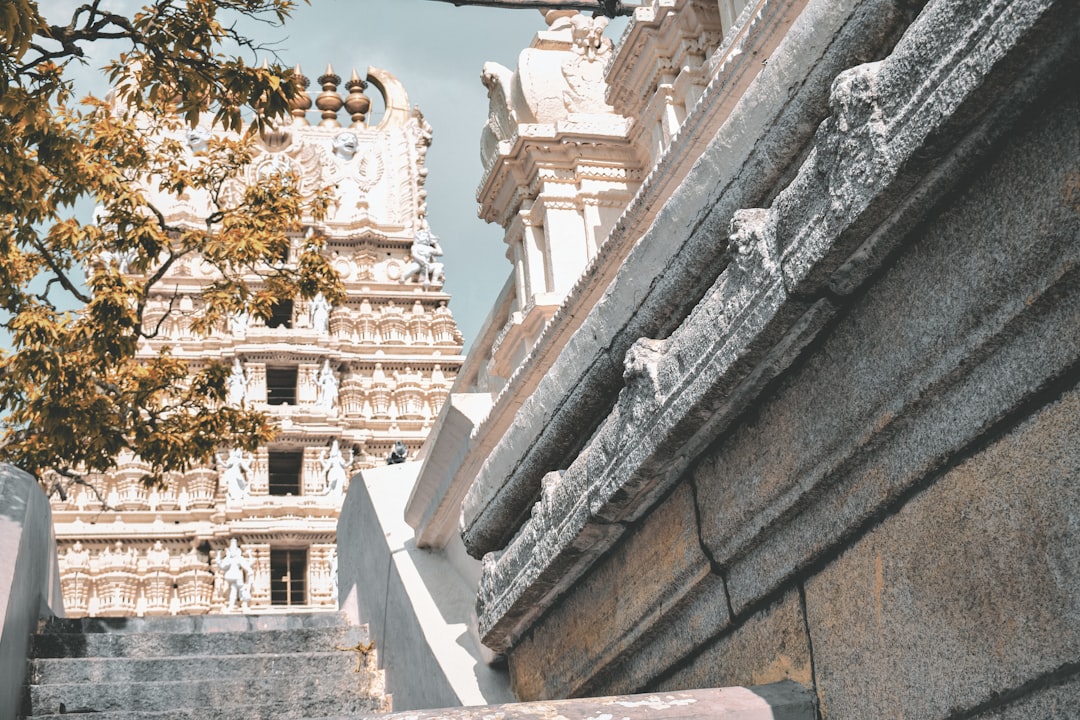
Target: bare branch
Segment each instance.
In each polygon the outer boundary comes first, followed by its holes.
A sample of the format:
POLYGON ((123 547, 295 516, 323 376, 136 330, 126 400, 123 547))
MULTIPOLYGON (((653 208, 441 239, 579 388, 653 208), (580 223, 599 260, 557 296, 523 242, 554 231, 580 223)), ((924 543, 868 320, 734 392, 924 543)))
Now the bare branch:
POLYGON ((609 17, 626 16, 632 15, 636 6, 627 6, 619 0, 434 0, 451 3, 456 6, 478 6, 509 9, 538 9, 590 11, 595 14, 609 17))

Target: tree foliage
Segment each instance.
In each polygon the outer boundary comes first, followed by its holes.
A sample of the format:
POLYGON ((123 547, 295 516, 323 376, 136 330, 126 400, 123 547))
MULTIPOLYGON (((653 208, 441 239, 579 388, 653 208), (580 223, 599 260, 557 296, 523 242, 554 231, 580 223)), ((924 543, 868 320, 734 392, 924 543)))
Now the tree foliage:
POLYGON ((322 237, 301 233, 300 216, 321 217, 329 200, 325 192, 304 200, 295 177, 275 174, 241 192, 225 191, 251 159, 254 140, 287 113, 297 88, 291 71, 278 66, 255 66, 255 44, 236 30, 236 19, 253 18, 279 23, 291 12, 292 0, 156 0, 131 17, 110 13, 99 0, 80 6, 60 25, 44 19, 33 0, 8 0, 0 5, 0 308, 11 346, 0 355, 0 457, 42 477, 54 471, 72 478, 113 468, 120 453, 134 454, 151 468, 146 481, 159 483, 166 473, 209 461, 220 446, 238 446, 251 450, 274 434, 268 418, 251 410, 225 406, 227 368, 217 363, 194 370, 165 347, 147 354, 148 340, 157 336, 162 317, 148 322, 144 310, 170 268, 185 257, 198 254, 217 269, 219 279, 204 289, 195 328, 207 333, 235 311, 268 316, 276 298, 341 296, 341 285, 320 252, 322 237), (95 44, 109 39, 124 49, 105 69, 116 91, 111 98, 74 100, 67 72, 95 44), (201 227, 171 226, 149 197, 195 190, 209 195, 215 206, 201 227), (195 159, 177 139, 178 130, 211 116, 222 131, 195 159), (87 196, 99 206, 92 222, 75 220, 73 206, 87 196), (303 237, 299 262, 285 266, 277 261, 297 237, 303 237))

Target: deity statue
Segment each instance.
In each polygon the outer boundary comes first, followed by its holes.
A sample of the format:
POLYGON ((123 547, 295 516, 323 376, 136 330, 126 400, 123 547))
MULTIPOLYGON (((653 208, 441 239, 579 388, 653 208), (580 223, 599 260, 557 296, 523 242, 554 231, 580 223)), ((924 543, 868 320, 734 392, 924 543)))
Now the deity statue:
POLYGON ((222 468, 221 479, 227 489, 227 498, 232 501, 241 500, 249 495, 249 485, 247 481, 247 476, 251 471, 251 461, 245 458, 240 448, 233 448, 227 458, 218 457, 219 464, 222 468))
POLYGON ((439 244, 438 237, 425 228, 417 232, 410 250, 412 260, 407 264, 399 280, 403 284, 414 276, 418 276, 422 284, 425 288, 444 279, 444 270, 443 263, 435 261, 436 257, 442 256, 443 252, 439 244))
POLYGON ((187 130, 186 135, 186 139, 188 146, 194 154, 207 151, 211 137, 210 131, 202 126, 197 126, 187 130))
POLYGON ((324 360, 324 363, 316 378, 317 392, 316 407, 328 413, 332 413, 337 401, 338 391, 338 380, 336 375, 330 366, 329 360, 324 360))
POLYGON ((249 378, 238 356, 234 360, 230 376, 227 380, 228 386, 228 404, 238 407, 242 406, 246 396, 246 390, 249 378))
POLYGON ((339 500, 342 496, 347 476, 346 469, 350 466, 353 460, 353 455, 351 447, 347 460, 343 455, 340 448, 338 439, 334 439, 329 451, 324 450, 321 463, 326 482, 326 489, 325 494, 339 500))
POLYGON ((349 161, 357 154, 359 143, 357 136, 351 132, 342 132, 333 138, 332 147, 332 151, 335 156, 343 160, 349 161))
POLYGON ((391 465, 396 464, 400 464, 406 462, 408 451, 407 447, 401 440, 397 440, 394 445, 391 453, 387 458, 387 464, 391 465))
POLYGON ((147 549, 146 556, 148 565, 152 567, 161 567, 169 565, 170 554, 161 541, 157 540, 151 548, 147 549))
POLYGON ((331 308, 323 293, 319 292, 313 299, 309 308, 310 325, 314 329, 321 335, 328 333, 329 316, 331 308))
POLYGON ((250 587, 253 571, 252 563, 250 557, 245 557, 238 546, 236 539, 232 538, 223 558, 221 551, 218 551, 217 564, 223 574, 223 578, 229 593, 227 609, 234 610, 238 598, 241 604, 241 611, 247 611, 250 598, 250 587))

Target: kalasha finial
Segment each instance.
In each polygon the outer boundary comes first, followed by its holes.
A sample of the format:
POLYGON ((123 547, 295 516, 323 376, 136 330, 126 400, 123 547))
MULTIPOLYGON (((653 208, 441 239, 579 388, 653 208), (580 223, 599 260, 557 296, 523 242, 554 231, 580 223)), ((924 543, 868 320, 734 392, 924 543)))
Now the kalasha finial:
POLYGON ((304 75, 299 64, 294 67, 295 80, 296 84, 300 90, 290 103, 290 111, 296 123, 305 125, 309 124, 306 118, 306 113, 312 106, 312 101, 309 95, 306 91, 310 84, 310 80, 304 75))
POLYGON ((370 108, 372 102, 362 91, 367 87, 367 83, 361 79, 354 67, 349 81, 346 86, 349 90, 349 94, 345 102, 345 109, 350 114, 352 121, 352 127, 363 126, 366 115, 370 108))
POLYGON ((342 79, 334 73, 332 66, 328 64, 325 73, 316 80, 322 85, 322 91, 317 98, 315 104, 318 109, 322 111, 322 120, 319 126, 338 127, 337 114, 344 103, 336 91, 342 79))

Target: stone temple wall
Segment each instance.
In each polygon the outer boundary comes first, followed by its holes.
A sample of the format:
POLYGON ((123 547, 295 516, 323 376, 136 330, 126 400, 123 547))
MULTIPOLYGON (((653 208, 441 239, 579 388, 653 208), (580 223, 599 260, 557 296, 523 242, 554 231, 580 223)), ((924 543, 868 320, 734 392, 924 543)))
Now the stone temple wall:
POLYGON ((813 690, 825 719, 1070 717, 1080 714, 1080 542, 1076 530, 1080 504, 1080 146, 1080 6, 1063 0, 931 1, 924 3, 808 2, 760 75, 666 203, 489 455, 465 498, 462 526, 467 551, 484 561, 478 604, 480 633, 487 645, 506 654, 515 695, 530 700, 795 681, 813 690))

